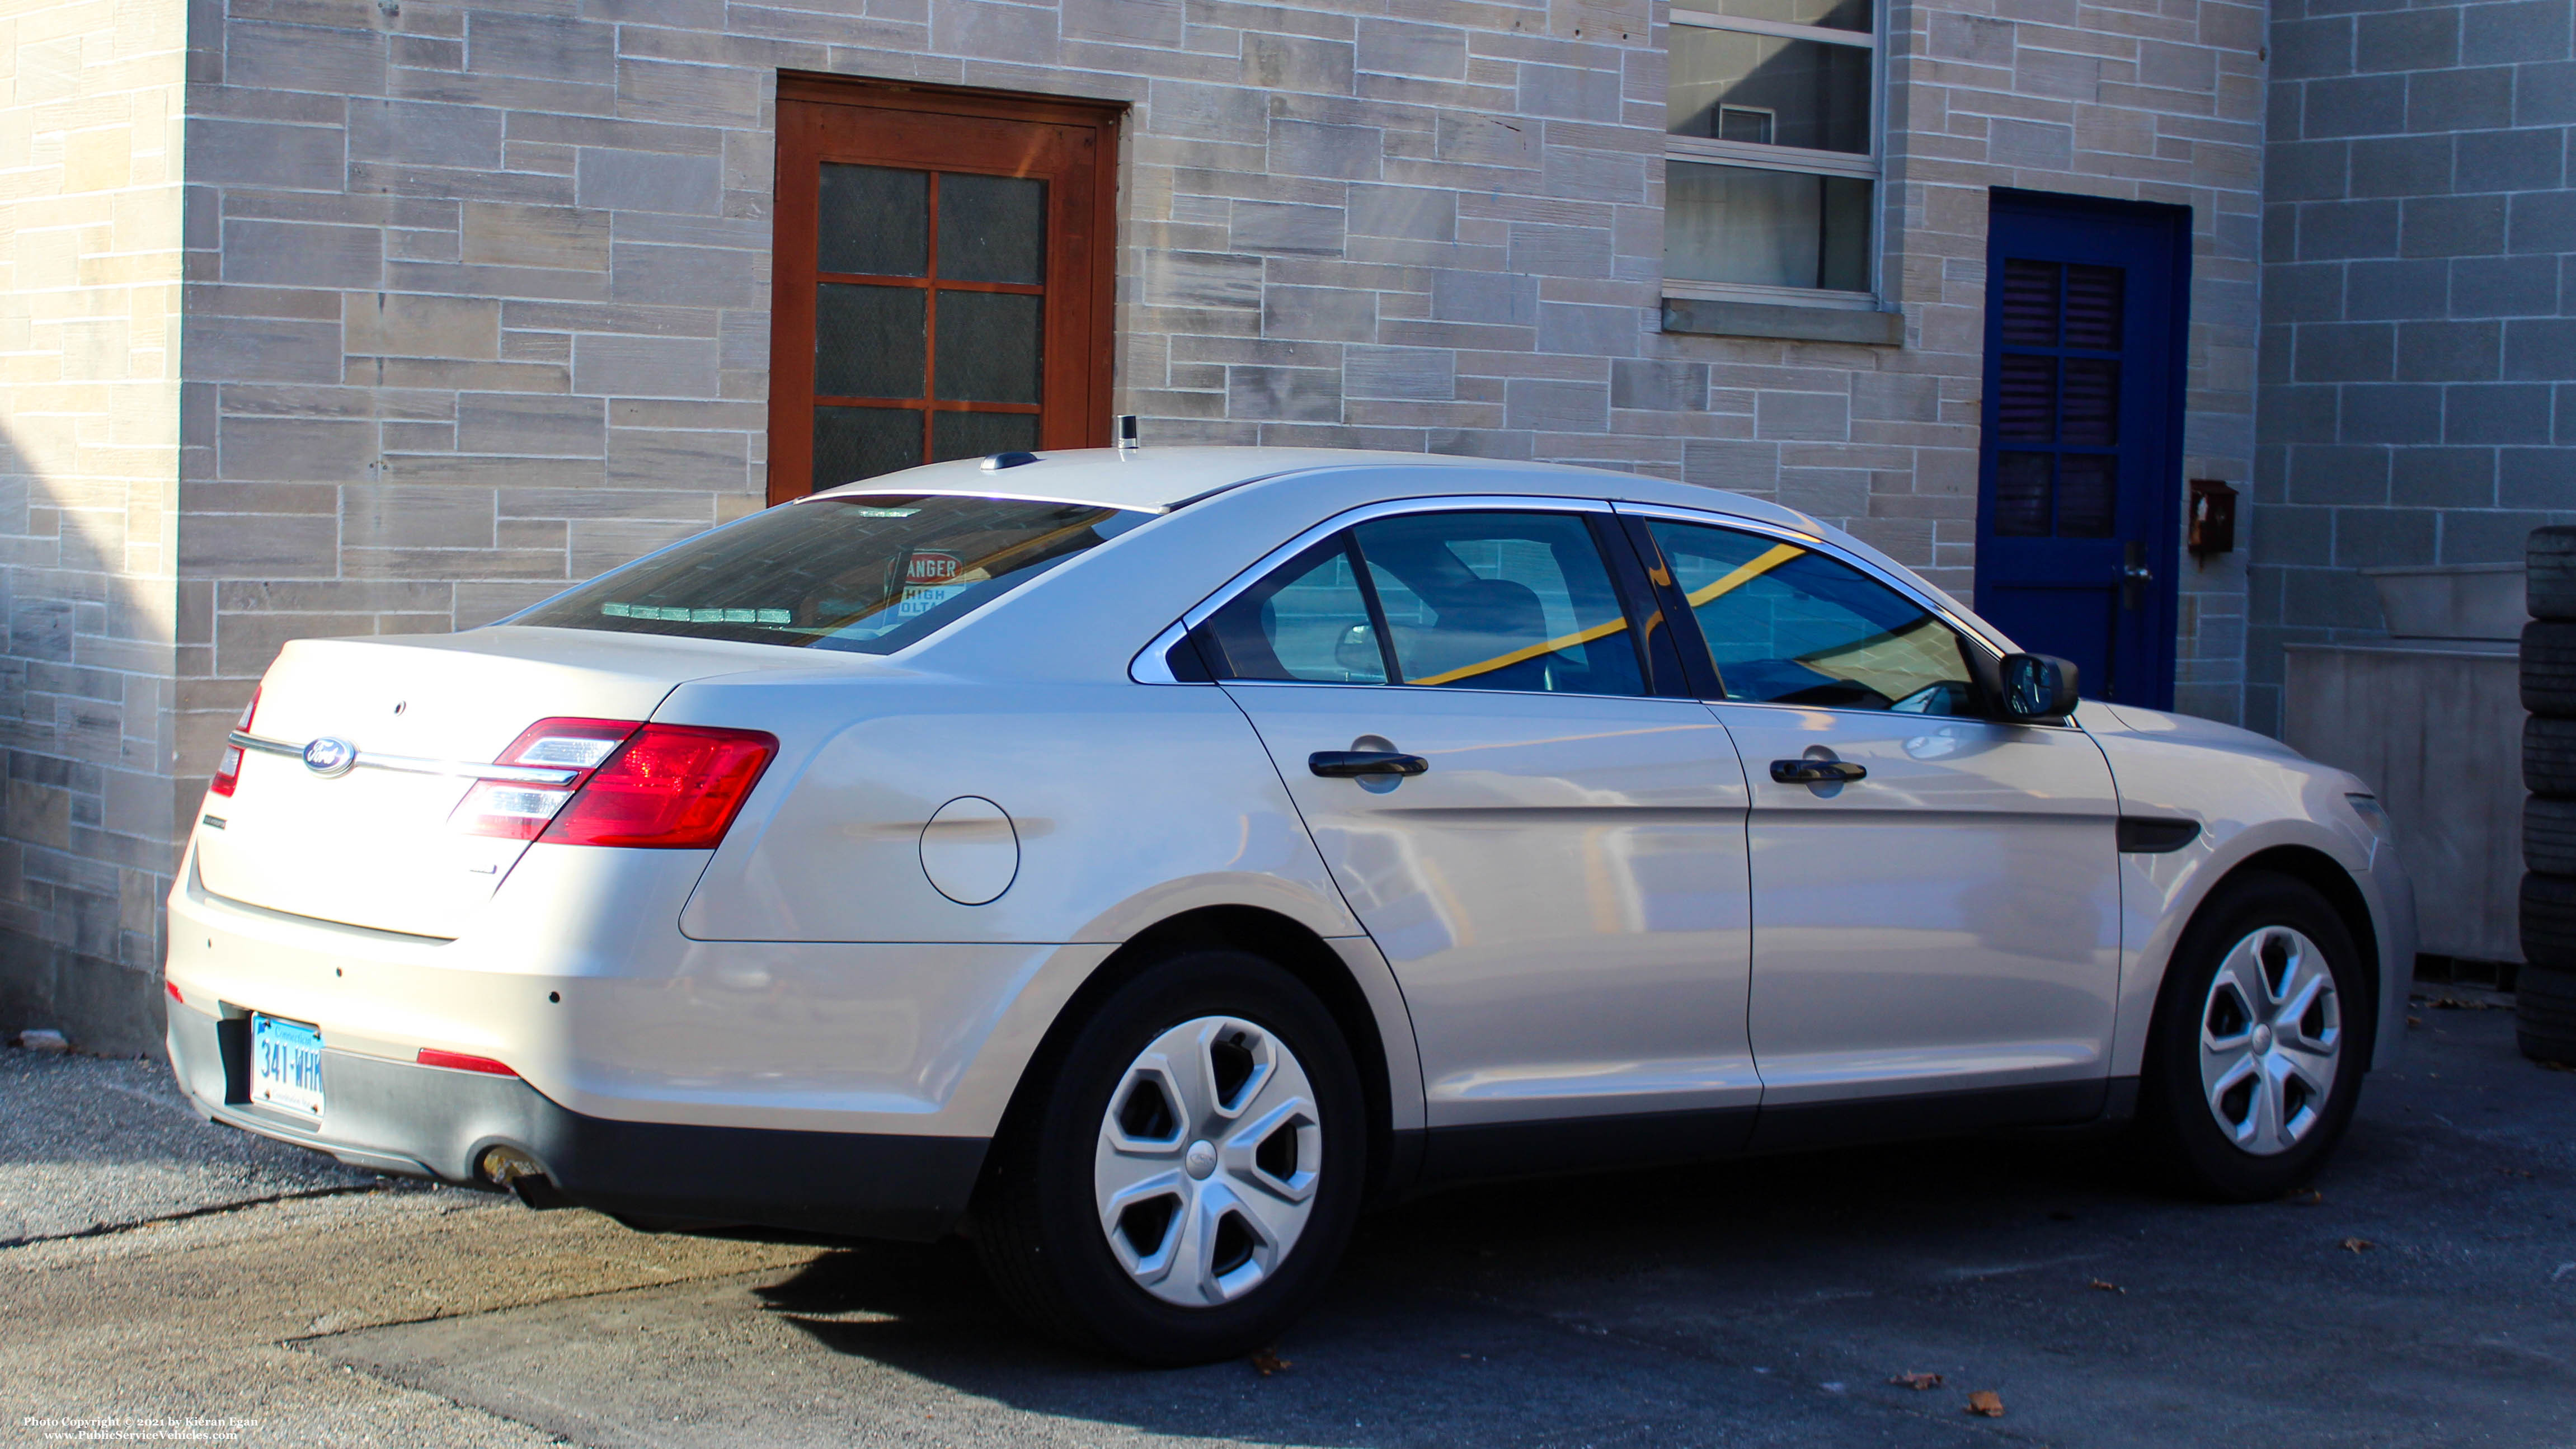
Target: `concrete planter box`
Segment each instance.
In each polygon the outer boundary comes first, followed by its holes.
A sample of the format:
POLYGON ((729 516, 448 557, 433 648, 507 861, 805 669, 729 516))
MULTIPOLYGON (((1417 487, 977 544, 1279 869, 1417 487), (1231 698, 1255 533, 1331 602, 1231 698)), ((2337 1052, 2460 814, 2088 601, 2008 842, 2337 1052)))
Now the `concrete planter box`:
POLYGON ((2374 786, 2396 827, 2399 853, 2414 878, 2423 953, 2479 961, 2519 963, 2518 886, 2523 867, 2520 848, 2522 710, 2516 645, 2525 615, 2521 564, 2373 569, 2365 571, 2379 589, 2390 640, 2363 644, 2287 646, 2284 739, 2309 757, 2350 770, 2374 786))
POLYGON ((2521 563, 2392 567, 2361 570, 2377 588, 2388 632, 2395 639, 2517 641, 2527 616, 2525 606, 2525 568, 2521 563))

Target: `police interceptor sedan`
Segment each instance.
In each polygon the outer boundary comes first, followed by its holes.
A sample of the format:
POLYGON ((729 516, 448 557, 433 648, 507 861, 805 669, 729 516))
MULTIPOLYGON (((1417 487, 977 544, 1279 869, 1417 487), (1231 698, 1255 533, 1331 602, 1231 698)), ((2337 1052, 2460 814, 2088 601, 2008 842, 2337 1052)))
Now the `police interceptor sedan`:
POLYGON ((1317 1296, 1364 1207, 1444 1185, 2025 1124, 2126 1129, 2192 1188, 2224 1200, 2272 1196, 2312 1175, 2346 1128, 2365 1072, 2396 1049, 2413 941, 2411 893, 2366 786, 2249 732, 2077 697, 2072 667, 2028 653, 1879 552, 1789 508, 1671 482, 1533 463, 1316 450, 1177 448, 997 455, 868 479, 706 531, 492 626, 448 635, 300 640, 285 647, 231 733, 170 900, 169 1048, 178 1079, 210 1118, 370 1167, 589 1207, 662 1231, 744 1225, 923 1240, 966 1231, 1004 1294, 1047 1330, 1149 1363, 1214 1359, 1264 1344, 1317 1296))

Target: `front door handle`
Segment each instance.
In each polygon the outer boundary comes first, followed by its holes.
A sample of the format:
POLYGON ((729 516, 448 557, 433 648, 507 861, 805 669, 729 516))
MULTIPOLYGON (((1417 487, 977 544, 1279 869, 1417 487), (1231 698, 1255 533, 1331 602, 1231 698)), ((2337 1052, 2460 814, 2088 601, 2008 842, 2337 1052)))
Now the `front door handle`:
POLYGON ((1387 751, 1316 751, 1309 756, 1309 768, 1314 775, 1327 778, 1352 778, 1376 776, 1412 777, 1426 773, 1429 767, 1427 759, 1421 756, 1387 751))
POLYGON ((1773 761, 1770 766, 1771 777, 1776 783, 1806 785, 1827 785, 1854 782, 1867 778, 1866 766, 1850 761, 1799 758, 1773 761))

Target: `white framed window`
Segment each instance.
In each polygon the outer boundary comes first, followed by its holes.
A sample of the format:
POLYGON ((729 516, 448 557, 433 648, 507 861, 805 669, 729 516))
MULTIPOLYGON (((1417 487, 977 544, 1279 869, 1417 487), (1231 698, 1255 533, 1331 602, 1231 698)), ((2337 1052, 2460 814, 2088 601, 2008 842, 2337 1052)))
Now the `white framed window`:
POLYGON ((1874 307, 1880 144, 1880 0, 1677 0, 1671 13, 1665 223, 1665 294, 1670 296, 1874 307))

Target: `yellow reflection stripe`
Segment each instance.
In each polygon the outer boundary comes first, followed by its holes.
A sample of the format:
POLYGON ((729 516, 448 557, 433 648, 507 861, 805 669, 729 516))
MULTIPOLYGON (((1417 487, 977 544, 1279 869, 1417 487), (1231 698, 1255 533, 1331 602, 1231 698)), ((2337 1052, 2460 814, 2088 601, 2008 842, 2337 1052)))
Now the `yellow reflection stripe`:
POLYGON ((1628 623, 1622 618, 1516 650, 1494 658, 1447 671, 1437 675, 1405 682, 1419 686, 1438 686, 1509 666, 1538 656, 1594 641, 1625 629, 1628 623))
POLYGON ((1781 543, 1709 585, 1688 594, 1687 601, 1692 608, 1700 607, 1775 568, 1804 554, 1805 549, 1781 543))

